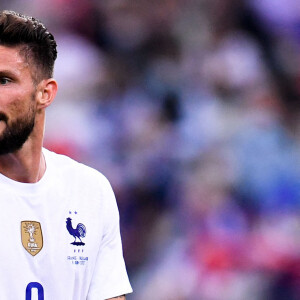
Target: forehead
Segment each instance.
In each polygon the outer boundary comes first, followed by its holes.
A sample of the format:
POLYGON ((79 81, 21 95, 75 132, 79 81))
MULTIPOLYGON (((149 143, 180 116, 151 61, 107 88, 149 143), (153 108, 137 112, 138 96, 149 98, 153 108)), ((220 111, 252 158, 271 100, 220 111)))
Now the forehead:
POLYGON ((20 51, 21 47, 9 47, 1 45, 0 46, 0 71, 8 71, 13 72, 19 75, 30 72, 29 71, 29 65, 24 56, 21 55, 20 51))

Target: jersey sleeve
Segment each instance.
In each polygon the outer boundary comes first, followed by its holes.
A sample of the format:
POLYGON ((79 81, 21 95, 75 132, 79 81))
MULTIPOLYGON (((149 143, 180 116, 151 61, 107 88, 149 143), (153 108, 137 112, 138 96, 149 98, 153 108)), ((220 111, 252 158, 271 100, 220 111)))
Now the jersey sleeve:
POLYGON ((122 244, 121 239, 119 221, 119 213, 114 193, 108 181, 105 178, 105 186, 103 195, 104 197, 104 211, 103 215, 104 219, 104 231, 97 259, 88 295, 87 300, 103 300, 126 294, 131 293, 132 289, 129 281, 123 256, 122 244))

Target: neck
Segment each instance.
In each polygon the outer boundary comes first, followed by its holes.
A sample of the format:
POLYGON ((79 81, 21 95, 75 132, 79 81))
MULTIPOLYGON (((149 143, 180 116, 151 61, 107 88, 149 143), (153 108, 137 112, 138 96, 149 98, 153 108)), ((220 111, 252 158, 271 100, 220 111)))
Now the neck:
POLYGON ((39 181, 45 173, 46 169, 46 164, 45 159, 42 153, 43 131, 44 126, 35 126, 35 127, 32 133, 21 149, 15 152, 4 155, 0 155, 0 173, 9 178, 16 181, 26 183, 35 183, 39 181))
POLYGON ((27 157, 27 155, 23 155, 22 150, 21 150, 16 153, 0 156, 0 173, 11 179, 19 182, 28 183, 36 183, 41 179, 44 174, 46 169, 46 165, 44 157, 41 150, 40 148, 39 154, 36 150, 35 156, 27 157))

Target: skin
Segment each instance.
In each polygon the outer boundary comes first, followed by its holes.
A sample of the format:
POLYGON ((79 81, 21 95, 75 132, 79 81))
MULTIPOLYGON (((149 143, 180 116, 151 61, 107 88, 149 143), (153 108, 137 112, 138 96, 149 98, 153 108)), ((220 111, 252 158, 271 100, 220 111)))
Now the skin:
POLYGON ((122 300, 126 300, 126 299, 125 295, 121 296, 120 296, 108 299, 106 300, 111 300, 115 299, 122 300))
POLYGON ((38 83, 34 83, 32 76, 33 68, 20 53, 20 47, 8 47, 0 45, 0 113, 6 114, 8 121, 0 121, 0 137, 8 124, 17 118, 22 117, 29 113, 33 110, 35 115, 35 122, 33 130, 28 139, 20 149, 12 153, 0 155, 0 172, 7 177, 20 182, 29 183, 34 183, 40 180, 45 172, 46 168, 45 161, 42 152, 42 147, 44 134, 45 118, 45 109, 51 104, 55 97, 57 90, 57 82, 52 78, 42 80, 38 83))

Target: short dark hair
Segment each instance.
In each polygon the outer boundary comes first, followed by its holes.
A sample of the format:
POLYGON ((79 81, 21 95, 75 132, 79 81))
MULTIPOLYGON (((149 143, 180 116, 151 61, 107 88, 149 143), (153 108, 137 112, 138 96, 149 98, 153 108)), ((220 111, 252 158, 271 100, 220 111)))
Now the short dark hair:
POLYGON ((33 79, 37 82, 43 79, 51 78, 53 75, 54 63, 57 57, 57 46, 54 37, 40 21, 32 17, 23 15, 17 12, 4 10, 5 11, 0 11, 0 45, 11 47, 21 46, 20 54, 24 55, 25 59, 34 65, 34 74, 32 74, 33 79))

